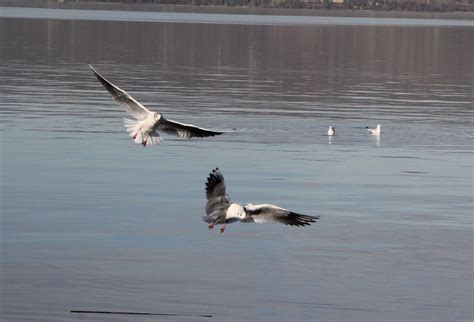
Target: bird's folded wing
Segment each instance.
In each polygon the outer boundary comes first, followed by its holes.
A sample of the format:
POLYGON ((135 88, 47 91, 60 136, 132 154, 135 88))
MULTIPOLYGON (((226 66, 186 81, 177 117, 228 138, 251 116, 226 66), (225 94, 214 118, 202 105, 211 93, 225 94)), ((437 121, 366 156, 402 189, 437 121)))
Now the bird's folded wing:
POLYGON ((311 216, 299 214, 283 208, 273 205, 269 204, 265 204, 257 205, 248 204, 244 207, 248 216, 245 221, 258 223, 275 222, 281 223, 286 225, 297 226, 304 226, 316 221, 320 216, 311 216))
POLYGON ((225 132, 214 131, 189 124, 182 123, 175 121, 162 118, 158 126, 158 129, 165 132, 169 132, 177 135, 182 138, 202 137, 206 137, 218 135, 222 134, 225 132))
POLYGON ((210 215, 214 213, 222 211, 228 208, 231 202, 229 198, 226 194, 226 189, 223 175, 217 167, 209 175, 207 179, 206 186, 206 195, 207 199, 206 208, 206 214, 210 215))
POLYGON ((100 81, 105 88, 112 96, 115 102, 119 103, 125 109, 128 114, 139 120, 143 120, 151 113, 149 110, 127 93, 110 82, 102 76, 90 65, 89 66, 98 80, 100 81))

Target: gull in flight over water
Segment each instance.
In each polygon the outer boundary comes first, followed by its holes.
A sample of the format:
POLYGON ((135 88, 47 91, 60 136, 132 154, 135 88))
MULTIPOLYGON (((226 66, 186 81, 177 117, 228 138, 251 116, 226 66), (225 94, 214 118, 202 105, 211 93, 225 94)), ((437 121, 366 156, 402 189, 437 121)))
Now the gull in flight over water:
POLYGON ((124 124, 127 131, 135 143, 145 146, 149 146, 162 143, 163 141, 158 131, 160 131, 176 135, 182 138, 188 139, 194 137, 206 137, 218 135, 225 133, 203 128, 188 124, 182 123, 164 118, 162 114, 153 112, 149 110, 127 93, 110 82, 102 76, 90 65, 89 66, 95 76, 112 96, 114 100, 123 107, 129 115, 135 118, 135 120, 124 118, 124 124))
POLYGON ((330 125, 327 133, 328 136, 333 136, 335 133, 335 127, 331 126, 330 125))
POLYGON ((379 123, 376 128, 372 128, 366 127, 367 131, 371 132, 370 133, 370 134, 375 135, 380 135, 381 131, 381 126, 379 123))
POLYGON ((213 229, 216 224, 222 224, 220 230, 222 234, 226 228, 226 224, 238 221, 248 223, 254 222, 258 223, 275 222, 293 226, 306 226, 320 218, 320 216, 311 216, 299 214, 277 206, 269 204, 262 204, 258 205, 248 204, 244 206, 232 202, 226 193, 226 189, 223 175, 217 167, 208 176, 206 184, 206 194, 207 198, 206 209, 206 216, 203 216, 203 220, 209 224, 207 228, 213 229))

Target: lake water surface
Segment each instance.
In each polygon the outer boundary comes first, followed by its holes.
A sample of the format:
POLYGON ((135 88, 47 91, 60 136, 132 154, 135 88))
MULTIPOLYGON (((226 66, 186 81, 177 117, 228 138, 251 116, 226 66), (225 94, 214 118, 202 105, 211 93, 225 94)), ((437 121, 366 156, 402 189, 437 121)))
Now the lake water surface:
POLYGON ((408 22, 369 18, 359 23, 340 17, 329 23, 299 23, 295 17, 272 17, 272 24, 236 16, 215 18, 200 15, 167 17, 161 13, 126 12, 122 19, 112 19, 118 12, 79 10, 60 11, 22 8, 13 12, 0 7, 1 241, 1 321, 158 321, 352 321, 470 321, 473 317, 473 129, 474 29, 471 22, 408 22), (272 203, 309 215, 322 215, 318 224, 300 229, 281 225, 232 224, 224 234, 209 230, 201 219, 205 205, 204 183, 211 168, 221 167, 231 199, 237 202, 272 203), (161 146, 144 148, 130 141, 121 122, 126 113, 114 102, 89 71, 87 63, 150 108, 169 118, 210 128, 238 131, 218 137, 185 141, 167 135, 161 146), (122 316, 75 314, 70 310, 128 311, 176 314, 181 316, 122 316), (378 139, 367 134, 364 127, 382 124, 382 134, 378 139), (329 125, 335 126, 337 135, 329 139, 325 134, 329 125))

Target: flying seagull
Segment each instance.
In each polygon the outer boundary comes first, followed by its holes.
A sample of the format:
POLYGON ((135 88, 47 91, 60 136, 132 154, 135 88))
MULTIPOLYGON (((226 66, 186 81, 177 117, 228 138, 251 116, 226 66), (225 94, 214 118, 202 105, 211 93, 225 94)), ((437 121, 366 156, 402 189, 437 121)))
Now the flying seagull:
POLYGON ((158 131, 166 132, 187 139, 194 137, 208 137, 223 134, 224 132, 214 131, 188 124, 182 123, 164 118, 162 114, 153 112, 149 110, 127 93, 110 82, 102 76, 90 65, 89 66, 94 74, 106 89, 112 96, 115 102, 119 103, 123 107, 129 115, 135 118, 135 120, 124 118, 124 124, 127 131, 135 143, 145 146, 149 146, 162 143, 163 141, 158 131))
POLYGON ((331 126, 330 125, 327 133, 328 136, 333 136, 335 133, 335 127, 331 126))
POLYGON ((226 228, 226 224, 238 221, 249 223, 253 222, 258 223, 275 222, 293 226, 306 226, 320 218, 320 216, 311 216, 299 214, 277 206, 269 204, 262 204, 258 205, 248 204, 244 206, 232 202, 226 193, 226 189, 223 175, 217 167, 208 176, 206 184, 206 194, 207 198, 206 209, 206 216, 203 216, 203 220, 209 224, 207 228, 213 229, 216 224, 222 224, 220 230, 222 234, 226 228))
POLYGON ((381 126, 379 123, 376 128, 369 128, 368 126, 366 127, 367 131, 371 132, 370 133, 370 134, 375 135, 380 135, 381 131, 381 126))

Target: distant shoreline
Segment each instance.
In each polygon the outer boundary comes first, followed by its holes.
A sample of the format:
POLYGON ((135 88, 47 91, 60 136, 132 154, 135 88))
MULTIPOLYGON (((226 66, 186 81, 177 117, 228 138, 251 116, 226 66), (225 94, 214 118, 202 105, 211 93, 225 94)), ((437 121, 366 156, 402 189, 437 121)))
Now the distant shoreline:
POLYGON ((430 18, 434 17, 442 19, 474 19, 474 4, 462 4, 454 1, 450 1, 452 5, 448 5, 448 0, 439 0, 446 3, 431 5, 420 3, 421 0, 398 2, 399 6, 395 6, 396 2, 384 0, 273 0, 274 6, 269 6, 268 2, 261 5, 255 5, 257 0, 155 0, 139 1, 133 3, 129 0, 108 0, 111 2, 96 0, 0 0, 0 6, 9 7, 27 7, 69 9, 106 10, 155 11, 217 13, 288 15, 345 16, 362 17, 401 18, 430 18), (372 4, 372 8, 365 8, 361 5, 351 8, 351 1, 361 3, 365 1, 372 4), (376 1, 387 2, 390 6, 386 5, 375 7, 376 1), (243 5, 235 3, 244 3, 244 1, 253 4, 243 5), (344 3, 336 3, 336 1, 347 1, 344 3), (289 2, 297 5, 290 7, 289 2), (454 10, 460 8, 464 10, 454 10))

